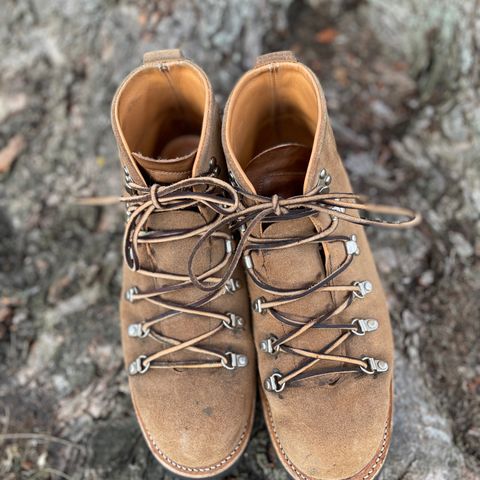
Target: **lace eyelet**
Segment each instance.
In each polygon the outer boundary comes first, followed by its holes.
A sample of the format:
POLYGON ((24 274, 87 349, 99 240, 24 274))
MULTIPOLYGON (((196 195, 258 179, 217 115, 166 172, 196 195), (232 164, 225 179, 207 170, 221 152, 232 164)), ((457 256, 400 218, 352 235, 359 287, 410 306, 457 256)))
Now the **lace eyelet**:
POLYGON ((226 315, 228 316, 230 320, 228 321, 224 320, 223 323, 225 327, 229 329, 234 330, 242 329, 244 325, 244 323, 243 318, 235 314, 236 313, 227 312, 226 315))
POLYGON ((357 281, 353 283, 353 285, 358 287, 359 291, 358 292, 354 291, 353 294, 356 298, 360 298, 361 299, 365 298, 365 296, 373 291, 373 286, 371 282, 367 280, 363 281, 357 281))
POLYGON ((138 294, 139 292, 138 288, 136 287, 130 287, 125 293, 125 298, 128 302, 132 303, 135 301, 134 296, 138 294))
POLYGON ((150 367, 150 363, 144 364, 144 360, 148 357, 145 355, 141 355, 129 365, 128 371, 131 376, 138 374, 142 374, 146 373, 149 369, 150 367))
POLYGON ((281 380, 283 377, 281 373, 273 373, 272 375, 265 380, 264 385, 265 390, 272 392, 278 393, 282 392, 285 388, 286 387, 286 383, 284 383, 280 385, 279 384, 278 380, 281 380))
POLYGON ((138 260, 135 254, 135 252, 132 245, 128 245, 126 248, 125 253, 125 260, 128 267, 131 271, 137 271, 139 267, 138 262, 138 260))
POLYGON ((317 183, 318 187, 320 187, 319 193, 329 193, 330 188, 329 186, 331 183, 332 178, 325 169, 322 169, 319 174, 319 179, 317 183))
POLYGON ((128 326, 127 332, 129 337, 134 338, 144 338, 148 336, 150 332, 150 329, 143 330, 143 325, 140 323, 135 323, 137 324, 132 324, 128 326))
POLYGON ((124 173, 125 183, 127 184, 132 182, 133 180, 131 176, 127 167, 125 166, 123 167, 124 173))
POLYGON ((264 314, 266 313, 266 309, 264 309, 262 304, 267 301, 266 300, 264 297, 260 297, 255 300, 254 301, 252 306, 253 306, 254 311, 258 313, 264 314))
POLYGON ((360 250, 357 243, 357 239, 356 235, 352 235, 349 240, 345 242, 345 247, 347 255, 358 255, 360 254, 360 250))
POLYGON ((378 329, 379 323, 376 319, 370 318, 366 319, 356 318, 352 320, 352 325, 354 325, 358 328, 355 330, 351 330, 354 335, 360 336, 364 336, 368 332, 374 331, 378 329))
POLYGON ((363 367, 361 366, 359 367, 361 371, 369 375, 373 375, 377 373, 383 373, 388 371, 389 367, 387 362, 383 360, 379 360, 372 357, 364 356, 366 357, 362 357, 362 361, 366 362, 368 364, 368 368, 363 367))
POLYGON ((226 292, 232 294, 237 291, 241 288, 241 284, 239 280, 237 279, 230 278, 225 285, 225 288, 226 292))
POLYGON ((218 165, 216 158, 213 156, 212 156, 209 161, 209 172, 208 170, 207 176, 214 177, 218 177, 220 173, 220 168, 218 165))
POLYGON ((274 355, 278 353, 280 349, 280 345, 273 346, 273 345, 278 339, 276 336, 272 335, 270 337, 260 342, 260 348, 262 351, 271 355, 274 355))
POLYGON ((248 358, 246 355, 233 353, 234 352, 225 352, 225 356, 221 359, 221 363, 224 368, 228 370, 233 370, 237 368, 245 368, 248 364, 248 358), (225 357, 228 357, 230 358, 226 360, 225 357))

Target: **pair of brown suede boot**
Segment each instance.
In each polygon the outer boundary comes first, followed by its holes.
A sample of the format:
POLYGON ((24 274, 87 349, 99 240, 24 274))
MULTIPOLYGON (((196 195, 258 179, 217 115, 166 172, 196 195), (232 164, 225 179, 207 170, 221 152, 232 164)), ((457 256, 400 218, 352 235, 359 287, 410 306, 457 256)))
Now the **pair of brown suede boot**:
POLYGON ((121 331, 133 402, 144 437, 157 460, 176 475, 189 478, 209 478, 223 475, 242 456, 251 434, 254 419, 257 377, 266 424, 279 459, 293 478, 304 480, 371 479, 377 475, 385 459, 391 438, 393 341, 386 300, 363 228, 366 224, 400 228, 416 224, 420 217, 410 210, 370 204, 353 192, 337 150, 328 118, 324 95, 315 75, 288 51, 260 56, 255 67, 241 78, 229 97, 222 126, 209 79, 201 69, 176 50, 146 53, 143 65, 131 73, 119 87, 112 104, 112 121, 125 177, 127 222, 125 227, 121 331))

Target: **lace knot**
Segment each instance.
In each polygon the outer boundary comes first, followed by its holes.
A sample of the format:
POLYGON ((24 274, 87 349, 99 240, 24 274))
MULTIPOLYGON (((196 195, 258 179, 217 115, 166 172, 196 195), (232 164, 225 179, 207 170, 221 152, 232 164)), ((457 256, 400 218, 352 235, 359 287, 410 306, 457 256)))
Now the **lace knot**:
POLYGON ((150 198, 153 205, 157 210, 161 210, 161 205, 158 199, 158 192, 163 188, 161 185, 157 184, 153 184, 150 189, 150 198))
POLYGON ((273 210, 276 216, 287 213, 287 209, 284 207, 282 207, 280 203, 281 201, 280 197, 276 194, 275 193, 272 197, 271 204, 273 210))

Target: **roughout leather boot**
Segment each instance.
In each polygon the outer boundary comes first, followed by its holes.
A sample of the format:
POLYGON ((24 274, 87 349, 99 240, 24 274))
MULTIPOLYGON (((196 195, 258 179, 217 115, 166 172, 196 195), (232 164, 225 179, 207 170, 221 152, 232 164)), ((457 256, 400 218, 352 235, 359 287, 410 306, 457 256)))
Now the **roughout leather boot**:
POLYGON ((407 227, 418 223, 420 217, 410 210, 363 203, 363 197, 354 195, 346 172, 338 155, 327 113, 324 95, 315 75, 289 52, 279 52, 258 58, 256 67, 244 75, 231 93, 224 116, 223 141, 228 167, 244 208, 228 219, 243 234, 237 248, 243 252, 253 310, 253 326, 261 385, 261 398, 268 429, 279 459, 292 477, 299 479, 331 480, 342 479, 369 480, 377 475, 386 457, 391 435, 392 411, 393 340, 386 300, 364 230, 363 225, 407 227), (383 218, 368 219, 369 213, 383 218))
POLYGON ((178 476, 190 478, 216 477, 230 468, 245 450, 252 428, 255 398, 255 353, 251 336, 247 290, 241 273, 235 271, 227 282, 217 287, 219 277, 232 254, 234 246, 229 230, 218 231, 196 256, 195 265, 207 272, 202 278, 209 291, 202 291, 193 286, 188 275, 188 261, 193 247, 209 225, 236 210, 238 202, 234 189, 223 180, 226 170, 221 148, 219 116, 210 84, 204 72, 176 50, 146 53, 143 65, 132 72, 119 87, 112 104, 112 122, 125 175, 127 220, 124 241, 123 287, 120 308, 122 341, 134 408, 144 436, 153 454, 163 466, 178 476))

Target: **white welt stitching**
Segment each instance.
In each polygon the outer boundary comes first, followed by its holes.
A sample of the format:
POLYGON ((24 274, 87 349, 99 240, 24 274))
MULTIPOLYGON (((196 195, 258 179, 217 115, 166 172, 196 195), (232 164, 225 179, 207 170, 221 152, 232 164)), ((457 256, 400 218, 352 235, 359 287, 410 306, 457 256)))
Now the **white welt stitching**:
POLYGON ((388 422, 387 422, 385 427, 383 441, 381 449, 377 457, 373 466, 372 467, 363 478, 363 480, 367 480, 371 475, 374 471, 375 469, 378 465, 385 451, 387 440, 388 426, 388 422))
POLYGON ((176 468, 180 469, 184 471, 193 472, 205 472, 212 471, 221 467, 231 459, 241 446, 242 442, 245 437, 247 431, 248 423, 244 428, 243 432, 237 444, 231 452, 222 460, 218 463, 214 465, 207 467, 199 467, 197 468, 187 467, 179 464, 166 455, 165 453, 161 451, 152 436, 148 430, 146 430, 148 436, 154 447, 161 456, 170 464, 176 468))

